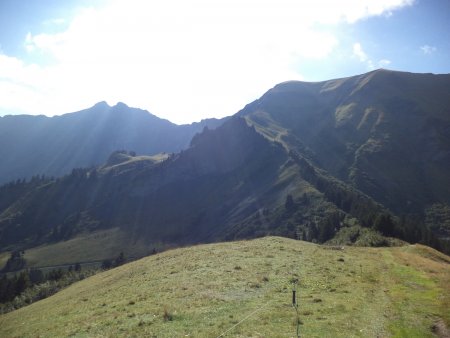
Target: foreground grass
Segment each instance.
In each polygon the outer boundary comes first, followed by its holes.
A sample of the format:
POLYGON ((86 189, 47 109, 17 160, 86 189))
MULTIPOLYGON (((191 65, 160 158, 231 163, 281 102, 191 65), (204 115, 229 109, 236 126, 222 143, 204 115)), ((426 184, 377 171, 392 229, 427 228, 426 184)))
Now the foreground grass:
POLYGON ((296 330, 295 312, 291 306, 291 279, 299 278, 299 310, 301 318, 301 335, 307 337, 434 337, 431 327, 437 322, 450 324, 450 265, 447 256, 440 255, 429 248, 417 246, 378 249, 347 247, 343 250, 336 250, 308 243, 281 238, 270 237, 251 241, 205 245, 173 250, 143 259, 97 275, 75 284, 54 296, 0 317, 0 337, 114 337, 118 336, 137 337, 217 337, 224 332, 226 337, 294 337, 296 330))

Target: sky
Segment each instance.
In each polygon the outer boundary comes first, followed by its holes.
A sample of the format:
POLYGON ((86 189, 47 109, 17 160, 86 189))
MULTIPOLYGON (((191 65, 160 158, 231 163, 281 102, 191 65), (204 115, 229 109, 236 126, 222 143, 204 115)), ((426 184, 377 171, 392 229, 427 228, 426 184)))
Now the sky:
POLYGON ((450 73, 450 0, 444 0, 191 0, 0 0, 0 115, 15 114, 41 114, 53 116, 85 109, 103 100, 112 105, 122 101, 129 106, 145 109, 157 116, 179 124, 197 121, 206 118, 232 115, 279 83, 288 80, 321 81, 361 74, 379 68, 422 73, 450 73))

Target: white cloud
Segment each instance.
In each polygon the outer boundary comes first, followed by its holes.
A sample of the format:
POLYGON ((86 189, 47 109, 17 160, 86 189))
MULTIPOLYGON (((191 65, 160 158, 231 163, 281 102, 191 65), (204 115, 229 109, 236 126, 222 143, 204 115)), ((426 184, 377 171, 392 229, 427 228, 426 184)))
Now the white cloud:
POLYGON ((45 72, 37 65, 26 65, 20 60, 16 58, 6 56, 0 53, 0 77, 1 109, 6 110, 39 113, 34 109, 44 103, 42 101, 46 96, 44 92, 44 88, 40 87, 41 83, 41 79, 45 76, 45 72))
POLYGON ((28 33, 25 40, 25 45, 26 49, 30 52, 37 50, 53 53, 56 57, 59 46, 67 42, 65 35, 65 33, 51 34, 41 34, 34 36, 31 35, 31 33, 28 33))
POLYGON ((362 43, 357 42, 353 44, 352 52, 352 56, 358 59, 362 64, 363 62, 366 66, 367 70, 374 70, 376 64, 379 68, 383 68, 391 64, 391 61, 387 59, 382 59, 377 62, 374 62, 368 55, 364 50, 361 44, 362 43))
MULTIPOLYGON (((303 77, 295 71, 294 65, 298 59, 325 59, 335 51, 339 43, 335 30, 339 23, 352 23, 371 16, 385 15, 403 6, 411 5, 413 0, 346 0, 342 1, 322 0, 311 1, 283 0, 219 0, 212 2, 208 0, 170 0, 160 1, 116 0, 99 9, 87 8, 69 24, 67 30, 54 34, 29 33, 24 43, 30 57, 43 56, 55 61, 51 66, 29 66, 18 60, 4 55, 0 60, 0 83, 5 88, 9 84, 17 96, 10 96, 9 105, 30 113, 58 114, 76 110, 105 99, 111 103, 123 101, 130 105, 148 109, 175 122, 189 122, 210 115, 221 116, 234 113, 247 103, 278 82, 303 77), (6 67, 7 63, 13 63, 14 67, 6 67), (26 95, 31 95, 34 99, 28 100, 26 95)), ((373 63, 364 51, 360 43, 353 45, 353 55, 373 69, 373 63)), ((2 98, 0 105, 4 108, 5 102, 2 98)))
POLYGON ((378 65, 380 68, 384 68, 390 65, 391 63, 391 61, 386 59, 383 59, 378 61, 378 65))
POLYGON ((354 43, 353 46, 353 55, 358 58, 360 62, 366 62, 368 59, 367 55, 364 51, 360 43, 354 43))
POLYGON ((437 48, 433 46, 425 45, 424 45, 420 47, 421 51, 425 54, 428 55, 432 54, 437 51, 437 48))
POLYGON ((368 70, 372 70, 375 69, 373 61, 371 60, 363 49, 362 45, 358 42, 353 44, 353 57, 357 58, 360 62, 366 64, 366 66, 368 70))
POLYGON ((52 26, 57 25, 62 25, 66 23, 66 20, 63 18, 55 18, 51 19, 44 21, 44 25, 52 26))
POLYGON ((38 66, 34 64, 29 65, 25 65, 21 60, 14 57, 10 57, 0 53, 0 81, 12 82, 18 85, 22 85, 30 87, 36 86, 40 84, 40 79, 45 75, 42 69, 38 66))
POLYGON ((347 22, 352 23, 365 18, 373 16, 377 16, 384 15, 388 17, 391 16, 394 10, 407 6, 410 6, 414 4, 415 0, 367 0, 363 1, 353 0, 344 0, 340 1, 336 1, 336 7, 341 7, 340 11, 336 8, 339 12, 341 11, 344 13, 343 16, 347 22))

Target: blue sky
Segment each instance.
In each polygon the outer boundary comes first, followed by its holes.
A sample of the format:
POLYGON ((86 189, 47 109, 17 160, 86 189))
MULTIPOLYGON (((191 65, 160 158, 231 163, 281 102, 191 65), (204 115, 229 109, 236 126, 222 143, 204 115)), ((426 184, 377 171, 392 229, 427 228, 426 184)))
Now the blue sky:
POLYGON ((171 0, 159 1, 131 0, 0 0, 0 115, 20 113, 54 115, 80 110, 104 100, 111 104, 121 101, 177 123, 187 123, 209 117, 219 117, 233 114, 279 82, 290 80, 319 81, 364 73, 379 68, 415 72, 450 73, 450 0, 317 0, 311 1, 289 0, 171 0))

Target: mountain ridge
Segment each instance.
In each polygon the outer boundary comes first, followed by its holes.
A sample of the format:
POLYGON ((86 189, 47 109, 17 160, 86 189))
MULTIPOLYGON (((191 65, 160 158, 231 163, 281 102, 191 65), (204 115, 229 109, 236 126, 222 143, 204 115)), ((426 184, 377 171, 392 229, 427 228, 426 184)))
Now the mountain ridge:
POLYGON ((132 238, 146 239, 151 246, 156 242, 177 245, 269 235, 279 235, 323 243, 337 236, 353 244, 359 235, 366 239, 357 241, 373 245, 388 245, 392 236, 412 242, 423 242, 448 251, 450 234, 450 194, 446 188, 450 183, 450 133, 449 114, 450 98, 443 94, 450 86, 450 75, 438 76, 439 81, 434 82, 435 75, 417 75, 386 71, 377 71, 348 78, 315 83, 287 82, 274 87, 214 130, 206 127, 193 137, 188 148, 177 153, 152 157, 120 152, 107 164, 100 167, 76 169, 64 177, 26 183, 21 182, 4 187, 0 195, 0 240, 3 246, 26 247, 66 240, 83 233, 118 227, 132 238), (436 100, 431 106, 426 103, 436 100))
MULTIPOLYGON (((450 75, 415 74, 382 70, 348 78, 313 83, 299 82, 290 82, 278 85, 238 113, 246 118, 264 133, 279 129, 278 137, 288 134, 292 137, 291 147, 296 148, 295 141, 299 141, 307 150, 317 164, 337 177, 346 181, 353 180, 352 184, 366 192, 370 191, 369 187, 362 186, 370 183, 357 173, 363 167, 359 164, 367 154, 375 154, 387 146, 394 150, 398 156, 407 153, 418 158, 410 160, 412 167, 420 166, 420 161, 441 160, 433 168, 442 172, 450 163, 450 136, 448 132, 450 117, 450 98, 446 95, 450 84, 450 75), (344 93, 337 91, 345 87, 344 93)), ((449 202, 449 196, 432 181, 435 190, 449 202)), ((389 202, 384 200, 395 211, 404 210, 389 202)), ((390 193, 380 191, 377 195, 377 200, 390 193)), ((370 176, 375 178, 377 173, 372 172, 370 176)), ((408 190, 405 184, 402 189, 408 190)), ((285 135, 286 143, 290 143, 285 135)), ((434 176, 427 173, 428 178, 434 176)), ((407 158, 401 159, 407 163, 407 158)))
POLYGON ((225 119, 209 119, 188 125, 175 125, 167 120, 161 119, 145 110, 129 107, 121 102, 114 106, 110 106, 105 102, 100 102, 90 108, 80 111, 52 117, 23 115, 11 115, 0 117, 0 156, 3 164, 0 170, 0 182, 4 183, 13 180, 28 178, 35 175, 60 176, 68 173, 74 168, 101 165, 114 150, 132 150, 142 155, 153 155, 163 152, 177 152, 187 147, 192 137, 206 126, 214 128, 221 124, 225 119))

